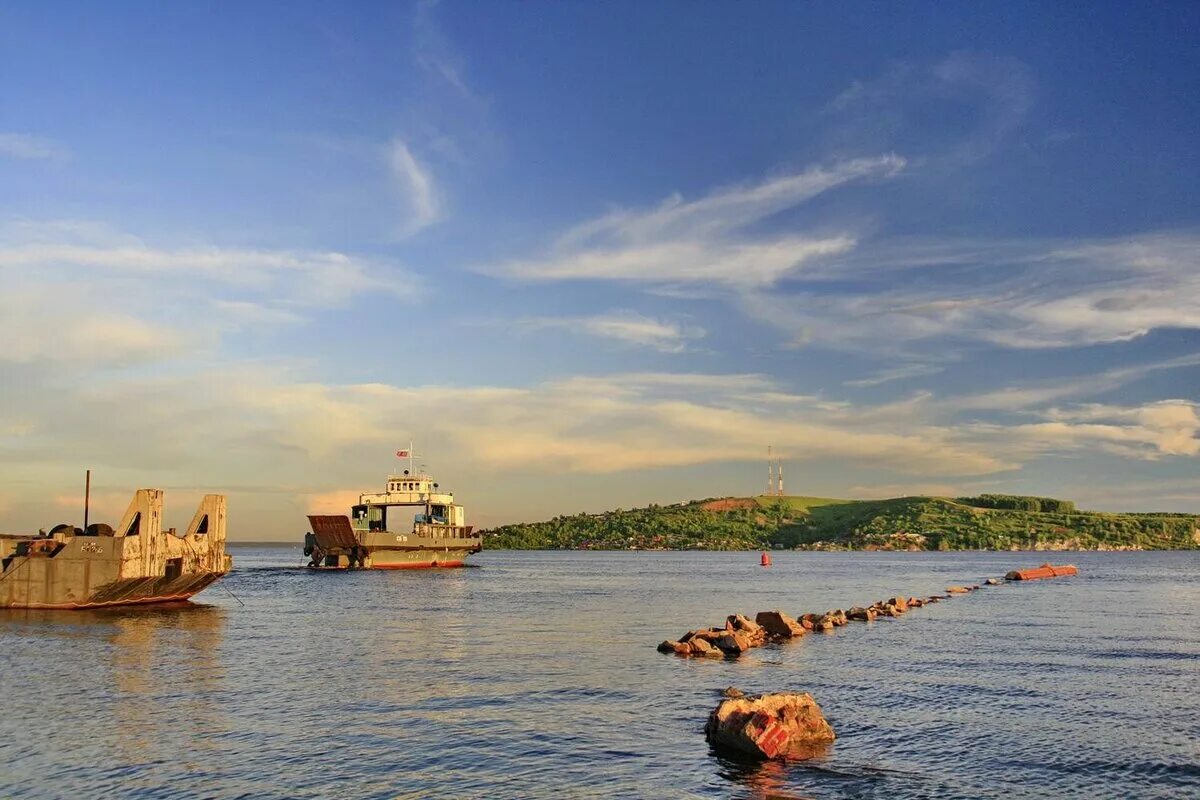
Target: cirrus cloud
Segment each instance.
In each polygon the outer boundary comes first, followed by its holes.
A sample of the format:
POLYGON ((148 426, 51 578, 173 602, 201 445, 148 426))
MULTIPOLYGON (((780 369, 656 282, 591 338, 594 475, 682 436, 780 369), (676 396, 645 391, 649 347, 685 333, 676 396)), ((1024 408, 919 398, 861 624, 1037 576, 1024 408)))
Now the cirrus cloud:
POLYGON ((855 247, 855 237, 845 233, 826 235, 751 235, 747 229, 773 215, 840 186, 859 180, 880 180, 893 177, 905 168, 905 158, 892 154, 814 166, 801 172, 783 175, 746 186, 726 187, 697 200, 685 201, 676 194, 650 210, 617 210, 578 225, 561 235, 546 256, 482 267, 482 272, 528 281, 613 280, 647 283, 703 283, 738 286, 769 286, 814 259, 844 253, 855 247))

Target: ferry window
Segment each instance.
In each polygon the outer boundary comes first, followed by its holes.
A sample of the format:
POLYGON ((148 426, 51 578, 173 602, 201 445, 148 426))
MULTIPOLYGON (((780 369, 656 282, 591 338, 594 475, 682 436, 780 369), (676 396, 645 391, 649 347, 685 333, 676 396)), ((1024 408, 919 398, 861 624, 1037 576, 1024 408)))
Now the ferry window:
POLYGON ((140 512, 137 512, 124 534, 126 536, 137 536, 140 532, 140 523, 141 517, 140 512))
POLYGON ((199 525, 196 530, 196 534, 208 534, 208 515, 206 514, 202 519, 199 525))

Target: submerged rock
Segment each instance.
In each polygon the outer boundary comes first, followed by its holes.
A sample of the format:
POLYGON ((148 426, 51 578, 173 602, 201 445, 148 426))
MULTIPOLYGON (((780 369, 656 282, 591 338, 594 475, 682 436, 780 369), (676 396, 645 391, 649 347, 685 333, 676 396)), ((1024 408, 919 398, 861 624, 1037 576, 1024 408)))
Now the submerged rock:
POLYGON ((908 610, 908 604, 906 599, 902 597, 893 597, 886 602, 894 606, 898 612, 903 613, 908 610))
POLYGON ((995 578, 989 578, 984 581, 984 585, 991 586, 1000 585, 1001 581, 995 578))
POLYGON ((950 586, 945 589, 947 594, 964 594, 970 591, 970 590, 961 586, 950 586))
POLYGON ((683 656, 690 656, 693 652, 690 643, 670 640, 665 640, 657 648, 659 652, 668 653, 672 653, 683 656))
POLYGON ((745 696, 744 692, 737 688, 731 686, 724 689, 721 693, 722 696, 728 698, 741 698, 745 696))
POLYGON ((873 608, 853 607, 846 614, 849 620, 873 622, 877 615, 877 611, 873 608))
POLYGON ((758 759, 807 758, 818 754, 837 737, 810 693, 783 692, 723 700, 710 715, 705 728, 706 739, 715 747, 758 759))

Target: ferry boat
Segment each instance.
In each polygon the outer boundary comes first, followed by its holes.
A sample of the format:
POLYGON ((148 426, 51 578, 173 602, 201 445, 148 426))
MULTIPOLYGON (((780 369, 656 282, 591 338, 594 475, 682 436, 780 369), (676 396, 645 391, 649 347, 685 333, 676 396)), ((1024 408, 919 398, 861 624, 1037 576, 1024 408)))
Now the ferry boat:
POLYGON ((86 512, 83 529, 65 523, 37 535, 0 535, 0 608, 77 609, 124 605, 185 601, 230 571, 233 559, 225 553, 226 527, 226 499, 220 495, 205 495, 184 534, 162 529, 164 491, 157 489, 138 489, 116 529, 105 523, 88 524, 86 512))
POLYGON ((389 475, 384 492, 360 494, 359 503, 352 507, 350 517, 334 515, 308 515, 312 530, 305 535, 304 554, 310 558, 308 567, 338 569, 357 568, 380 569, 463 567, 467 556, 482 550, 482 538, 466 523, 464 506, 455 503, 453 493, 443 491, 433 477, 425 472, 415 473, 410 469, 398 475, 389 475))

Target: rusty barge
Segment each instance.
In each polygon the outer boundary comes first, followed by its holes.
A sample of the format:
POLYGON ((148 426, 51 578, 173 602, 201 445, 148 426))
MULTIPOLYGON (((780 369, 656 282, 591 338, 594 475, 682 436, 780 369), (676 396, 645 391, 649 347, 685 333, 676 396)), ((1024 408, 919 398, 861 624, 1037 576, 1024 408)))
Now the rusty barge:
POLYGON ((1073 565, 1053 565, 1046 563, 1039 567, 1025 570, 1013 570, 1005 575, 1005 579, 1009 581, 1035 580, 1078 575, 1078 569, 1073 565))
POLYGON ((467 556, 482 550, 482 537, 466 524, 464 506, 455 503, 453 493, 443 491, 431 475, 404 470, 403 474, 388 476, 385 492, 361 494, 349 517, 342 515, 309 515, 311 531, 305 535, 304 554, 310 558, 308 567, 320 569, 408 569, 464 566, 467 556), (412 518, 411 526, 402 515, 410 509, 420 509, 412 518))
POLYGON ((226 501, 223 495, 205 495, 184 534, 162 529, 163 490, 138 489, 116 529, 102 522, 79 528, 64 523, 37 535, 0 535, 0 608, 78 609, 125 605, 176 602, 188 599, 230 571, 233 559, 226 552, 226 501))

